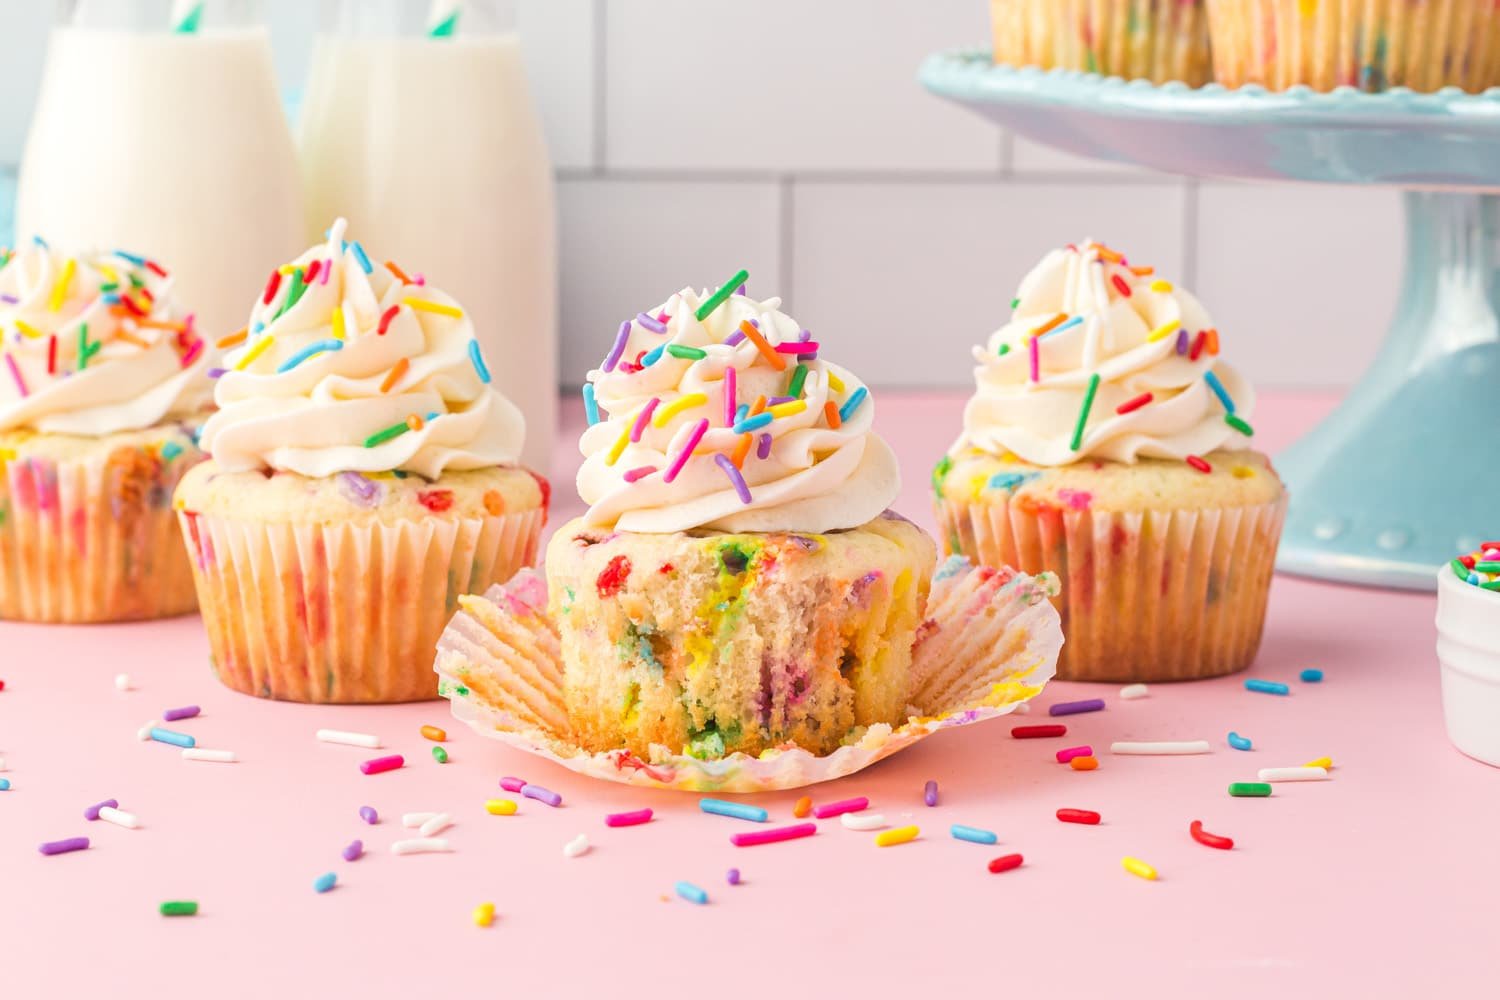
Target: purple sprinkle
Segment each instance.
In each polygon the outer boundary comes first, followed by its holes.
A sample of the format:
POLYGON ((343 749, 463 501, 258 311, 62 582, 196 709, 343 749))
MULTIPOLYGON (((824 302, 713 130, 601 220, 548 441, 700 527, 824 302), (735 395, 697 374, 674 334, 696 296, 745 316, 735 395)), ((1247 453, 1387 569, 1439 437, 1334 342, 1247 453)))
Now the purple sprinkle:
POLYGON ((742 282, 736 290, 735 294, 742 296, 746 295, 747 286, 747 282, 742 282))
POLYGON ((1078 701, 1053 704, 1049 709, 1049 716, 1060 716, 1085 713, 1104 710, 1106 706, 1104 699, 1089 699, 1078 701))
POLYGON ((762 460, 768 458, 771 450, 772 440, 770 433, 762 433, 759 438, 757 448, 757 457, 762 460))
POLYGON ((111 798, 90 806, 84 811, 84 816, 86 820, 93 821, 97 821, 99 817, 99 810, 105 807, 114 808, 118 808, 119 802, 115 799, 111 798))
POLYGON ((193 705, 170 709, 164 711, 162 717, 163 721, 176 721, 195 717, 199 715, 201 710, 199 706, 193 705))
POLYGON ((373 825, 378 822, 378 813, 374 808, 366 805, 359 808, 359 815, 362 820, 368 824, 373 825))
POLYGON ((769 398, 768 402, 768 406, 780 405, 780 404, 794 401, 798 397, 786 396, 777 396, 769 398))
POLYGON ((625 321, 621 325, 611 349, 605 359, 601 369, 605 372, 612 372, 622 356, 629 338, 632 325, 631 321, 625 321))
POLYGON ((512 777, 502 777, 500 780, 500 786, 506 791, 514 793, 519 793, 529 784, 523 779, 512 777))
POLYGON ((739 885, 742 877, 738 868, 730 868, 726 875, 726 880, 729 885, 739 885))
POLYGON ((811 331, 807 329, 801 329, 796 337, 799 342, 808 342, 811 338, 811 331))
POLYGON ((352 862, 361 857, 364 852, 362 841, 356 838, 342 850, 341 855, 345 861, 352 862))
POLYGON ((45 855, 53 855, 88 849, 91 841, 86 837, 75 837, 61 840, 42 843, 39 847, 40 852, 45 855))
POLYGON ((647 329, 657 334, 665 334, 667 331, 667 325, 647 313, 643 312, 636 317, 636 322, 647 329))
POLYGON ((19 298, 9 294, 0 294, 0 301, 3 301, 8 304, 19 304, 19 298))
POLYGON ((1189 345, 1189 340, 1188 333, 1186 329, 1179 330, 1176 342, 1176 353, 1179 355, 1184 355, 1188 353, 1189 345))
POLYGON ((740 500, 744 504, 752 503, 752 495, 740 471, 729 458, 722 453, 714 455, 715 461, 731 481, 740 500))
POLYGON ((935 807, 938 802, 938 783, 934 780, 930 780, 925 783, 923 796, 925 804, 929 807, 935 807))
POLYGON ((339 478, 341 492, 350 502, 360 506, 369 507, 375 505, 379 490, 375 483, 358 473, 350 471, 341 472, 339 478))
POLYGON ((562 799, 561 795, 545 788, 527 783, 520 790, 520 795, 540 801, 555 808, 561 805, 562 799))
POLYGON ((737 346, 744 341, 745 336, 742 330, 736 329, 722 342, 729 346, 737 346))
POLYGON ((227 373, 227 369, 216 367, 214 367, 207 370, 206 374, 209 379, 216 379, 220 378, 227 373))

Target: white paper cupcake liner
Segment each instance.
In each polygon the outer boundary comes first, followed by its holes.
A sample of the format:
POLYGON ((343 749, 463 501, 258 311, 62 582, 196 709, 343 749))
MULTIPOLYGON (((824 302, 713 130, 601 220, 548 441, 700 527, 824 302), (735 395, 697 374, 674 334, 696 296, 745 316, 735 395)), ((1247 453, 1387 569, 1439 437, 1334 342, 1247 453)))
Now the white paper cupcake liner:
POLYGON ((654 745, 649 760, 625 750, 589 753, 572 742, 563 697, 563 665, 557 628, 546 613, 546 583, 538 573, 524 570, 509 583, 460 600, 461 609, 440 638, 434 668, 441 679, 439 692, 451 700, 453 715, 480 734, 589 776, 638 786, 694 792, 748 793, 794 788, 850 775, 939 731, 1004 716, 1038 694, 1053 675, 1062 640, 1059 618, 1049 599, 1057 593, 1057 579, 973 566, 958 556, 941 564, 934 576, 924 624, 914 650, 908 722, 900 726, 871 725, 855 741, 821 757, 793 745, 752 757, 737 753, 718 760, 701 760, 654 745))

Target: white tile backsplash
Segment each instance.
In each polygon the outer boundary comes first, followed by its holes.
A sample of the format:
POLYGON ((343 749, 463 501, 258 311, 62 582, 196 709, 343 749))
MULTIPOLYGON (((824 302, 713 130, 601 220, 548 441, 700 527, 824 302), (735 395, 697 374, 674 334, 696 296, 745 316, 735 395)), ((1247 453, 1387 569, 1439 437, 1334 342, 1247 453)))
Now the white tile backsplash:
POLYGON ((520 0, 517 9, 517 25, 530 84, 543 122, 553 163, 560 168, 590 168, 596 165, 596 16, 598 5, 592 0, 520 0))

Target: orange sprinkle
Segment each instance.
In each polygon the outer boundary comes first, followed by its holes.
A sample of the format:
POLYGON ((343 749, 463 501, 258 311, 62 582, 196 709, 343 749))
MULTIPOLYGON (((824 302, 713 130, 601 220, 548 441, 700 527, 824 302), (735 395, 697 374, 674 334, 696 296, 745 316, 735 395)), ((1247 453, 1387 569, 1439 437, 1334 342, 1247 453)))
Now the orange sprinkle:
POLYGON ((138 347, 147 348, 150 346, 147 342, 134 335, 123 327, 118 327, 115 332, 115 336, 119 339, 138 347))
POLYGON ((407 417, 406 422, 408 429, 414 432, 422 430, 424 423, 423 418, 418 414, 412 414, 407 417))
POLYGON ((754 436, 749 433, 740 434, 740 439, 731 455, 731 460, 737 469, 742 469, 754 436))
POLYGON ((1098 768, 1099 763, 1096 757, 1092 756, 1079 756, 1071 758, 1070 765, 1073 770, 1081 771, 1094 770, 1098 768))
POLYGON ((409 368, 409 360, 404 357, 397 361, 381 384, 380 391, 383 393, 387 392, 402 378, 409 368))
POLYGON ((810 797, 804 796, 795 803, 793 810, 793 814, 795 818, 804 818, 811 813, 812 805, 812 801, 810 797))
POLYGON ((394 262, 387 260, 384 265, 390 272, 404 284, 413 284, 412 279, 397 265, 394 262))
POLYGON ((445 731, 441 728, 429 725, 423 725, 419 731, 422 736, 430 741, 441 742, 446 741, 447 735, 445 731))
POLYGON ((1097 248, 1099 256, 1103 259, 1113 262, 1118 262, 1122 260, 1122 255, 1103 245, 1099 245, 1097 248))
POLYGON ((825 418, 830 428, 835 430, 841 428, 841 419, 837 405, 831 400, 825 402, 824 411, 825 418))
POLYGON ((1205 350, 1211 355, 1217 355, 1219 352, 1219 336, 1216 328, 1209 328, 1205 333, 1205 350))
POLYGON ((138 321, 137 325, 141 327, 157 329, 163 329, 177 331, 182 331, 186 329, 185 324, 178 322, 167 321, 147 318, 138 321))
POLYGON ((226 349, 237 345, 244 342, 248 335, 248 327, 219 339, 216 343, 216 347, 220 349, 226 349))
POLYGON ((1038 337, 1048 332, 1058 326, 1068 318, 1068 313, 1057 313, 1053 318, 1044 324, 1031 330, 1031 336, 1038 337))
POLYGON ((766 395, 759 395, 746 416, 755 416, 765 411, 768 401, 766 395))
POLYGON ((740 330, 756 347, 762 356, 775 371, 784 371, 786 367, 786 361, 783 355, 773 349, 757 329, 746 320, 740 324, 740 330))
POLYGON ((1133 266, 1129 268, 1133 274, 1140 277, 1144 277, 1154 275, 1155 271, 1153 266, 1133 266))

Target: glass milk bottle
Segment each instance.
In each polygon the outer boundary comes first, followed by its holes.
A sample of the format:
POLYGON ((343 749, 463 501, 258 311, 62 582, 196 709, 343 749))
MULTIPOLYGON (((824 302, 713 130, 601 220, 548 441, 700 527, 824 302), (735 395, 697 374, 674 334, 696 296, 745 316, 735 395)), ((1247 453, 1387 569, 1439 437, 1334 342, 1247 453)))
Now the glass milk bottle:
POLYGON ((20 169, 16 226, 18 238, 40 235, 56 245, 76 249, 125 249, 152 257, 173 271, 179 300, 196 313, 198 328, 213 338, 241 327, 265 274, 303 247, 303 214, 294 146, 274 81, 269 42, 257 4, 238 0, 192 3, 74 0, 58 4, 60 19, 50 38, 40 94, 20 169))
POLYGON ((536 469, 547 470, 557 422, 555 218, 552 174, 539 122, 530 99, 509 4, 476 0, 463 3, 350 0, 326 5, 299 129, 309 237, 319 238, 330 221, 342 215, 363 245, 426 277, 460 301, 471 314, 497 388, 523 409, 528 426, 524 461, 536 469))

